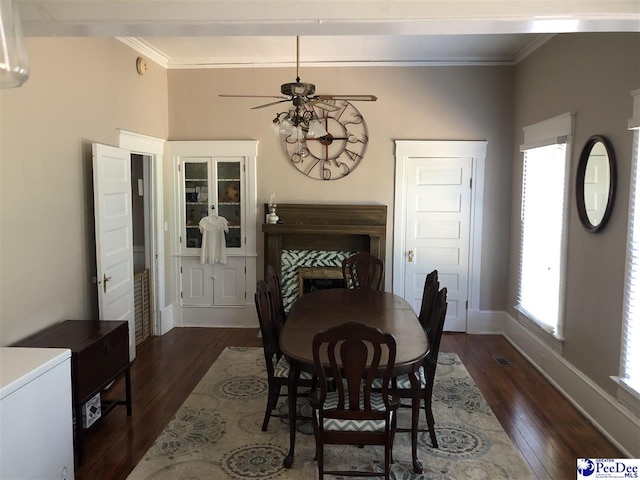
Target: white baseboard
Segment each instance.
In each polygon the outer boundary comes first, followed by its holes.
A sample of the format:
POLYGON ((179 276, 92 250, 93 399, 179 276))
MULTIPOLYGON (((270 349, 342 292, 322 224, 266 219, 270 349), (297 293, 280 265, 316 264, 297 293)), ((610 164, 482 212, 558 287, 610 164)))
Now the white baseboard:
POLYGON ((475 310, 469 309, 467 313, 467 329, 466 333, 471 334, 503 334, 504 328, 505 312, 499 311, 495 311, 475 310))
POLYGON ((503 336, 564 396, 606 437, 626 455, 630 458, 640 458, 640 419, 614 397, 606 392, 554 350, 543 342, 519 322, 506 312, 501 312, 503 316, 503 336))
POLYGON ((257 328, 259 324, 256 310, 254 302, 242 307, 180 307, 181 321, 179 326, 186 327, 214 327, 237 328, 257 328))
POLYGON ((158 334, 163 335, 173 329, 175 325, 175 304, 171 304, 161 309, 160 308, 159 330, 158 334))
POLYGON ((253 303, 247 305, 243 307, 183 307, 175 303, 173 303, 160 310, 160 318, 158 335, 163 335, 175 327, 213 327, 236 328, 258 328, 259 324, 255 307, 253 303))

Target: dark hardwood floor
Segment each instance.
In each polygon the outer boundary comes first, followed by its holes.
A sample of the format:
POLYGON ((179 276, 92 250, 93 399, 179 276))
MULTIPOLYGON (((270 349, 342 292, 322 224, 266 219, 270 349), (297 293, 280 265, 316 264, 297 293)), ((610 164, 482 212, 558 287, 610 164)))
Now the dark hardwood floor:
MULTIPOLYGON (((584 457, 623 457, 622 453, 609 442, 501 336, 487 335, 444 334, 440 350, 458 354, 513 443, 538 479, 564 480, 576 477, 576 459, 584 457), (512 366, 499 366, 493 356, 505 357, 512 366)), ((140 460, 195 386, 226 346, 261 346, 261 340, 257 336, 258 329, 176 328, 161 337, 152 337, 139 346, 132 370, 133 415, 129 419, 123 406, 116 408, 86 433, 86 460, 82 467, 76 466, 76 480, 124 480, 140 460)), ((124 386, 121 380, 107 392, 107 396, 120 397, 124 396, 124 386)))

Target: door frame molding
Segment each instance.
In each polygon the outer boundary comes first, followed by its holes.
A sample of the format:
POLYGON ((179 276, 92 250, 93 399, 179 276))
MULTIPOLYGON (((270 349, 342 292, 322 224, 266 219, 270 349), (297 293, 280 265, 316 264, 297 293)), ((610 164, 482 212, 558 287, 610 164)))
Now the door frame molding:
POLYGON ((405 255, 404 248, 406 237, 405 227, 406 221, 406 212, 407 172, 411 157, 425 158, 430 157, 449 158, 472 157, 472 173, 469 260, 468 310, 479 310, 480 302, 482 224, 484 189, 484 178, 487 141, 435 141, 427 140, 415 141, 395 140, 395 157, 396 161, 395 178, 394 224, 393 243, 393 270, 392 287, 393 293, 402 296, 404 291, 405 265, 404 259, 405 255))
POLYGON ((151 207, 152 212, 150 220, 153 236, 151 244, 152 250, 151 254, 152 264, 151 268, 154 297, 153 310, 152 335, 160 335, 166 332, 161 323, 161 313, 165 306, 165 276, 163 188, 163 160, 165 139, 140 134, 124 130, 118 129, 118 144, 120 148, 129 150, 129 152, 151 157, 151 169, 150 176, 152 181, 151 188, 152 192, 151 207))

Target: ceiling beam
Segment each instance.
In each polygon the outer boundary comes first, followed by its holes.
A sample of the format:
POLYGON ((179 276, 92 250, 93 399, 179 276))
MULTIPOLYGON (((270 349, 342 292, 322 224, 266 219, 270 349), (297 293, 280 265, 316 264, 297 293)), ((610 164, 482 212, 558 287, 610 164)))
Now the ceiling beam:
POLYGON ((604 1, 576 0, 567 1, 527 0, 498 1, 492 0, 339 0, 83 0, 20 0, 19 5, 25 36, 182 36, 375 35, 538 33, 592 32, 613 31, 640 31, 640 14, 637 0, 604 1))

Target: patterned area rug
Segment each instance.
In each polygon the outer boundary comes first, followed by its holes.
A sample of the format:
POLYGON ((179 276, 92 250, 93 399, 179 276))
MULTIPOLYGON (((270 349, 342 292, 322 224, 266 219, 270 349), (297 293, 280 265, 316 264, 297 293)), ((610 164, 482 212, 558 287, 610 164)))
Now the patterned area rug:
MULTIPOLYGON (((130 475, 127 480, 284 479, 308 480, 318 478, 314 455, 315 445, 311 423, 299 420, 294 463, 291 469, 283 469, 282 462, 288 451, 288 426, 285 419, 272 417, 267 432, 260 431, 268 392, 262 349, 233 347, 225 350, 212 366, 156 441, 130 475)), ((433 406, 439 449, 431 449, 428 431, 419 434, 419 457, 424 467, 423 475, 413 473, 410 457, 410 433, 396 433, 391 479, 401 480, 460 480, 471 479, 494 480, 508 479, 521 480, 533 478, 530 471, 514 448, 456 354, 440 353, 433 406)), ((384 454, 381 447, 340 447, 325 448, 325 465, 330 468, 383 470, 384 454)), ((410 409, 400 409, 398 425, 409 426, 410 409)), ((299 410, 308 415, 310 411, 305 399, 300 399, 299 410)), ((286 397, 282 397, 278 409, 283 413, 287 412, 286 397)), ((421 428, 427 427, 421 410, 421 428)))

